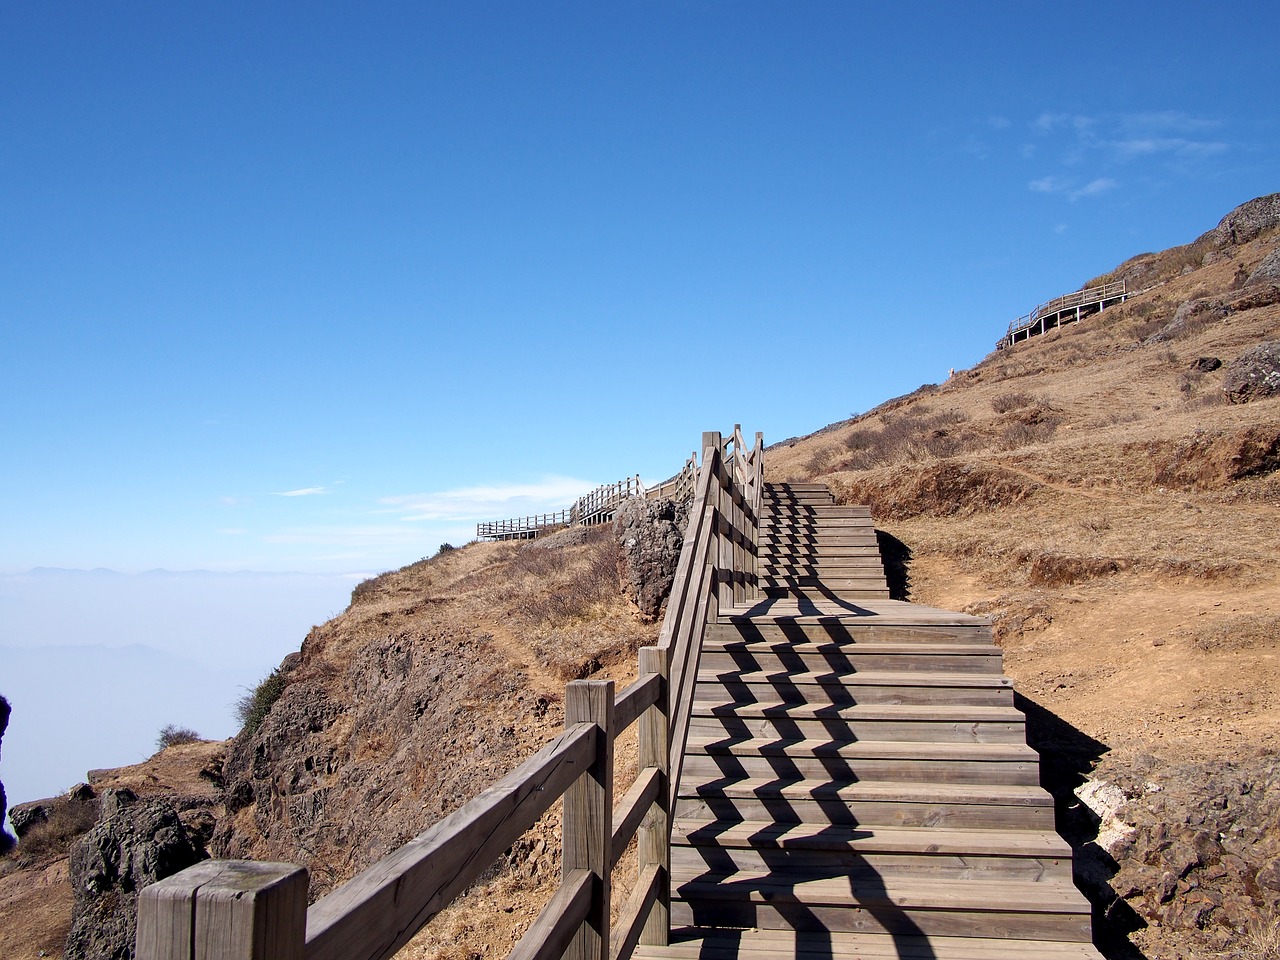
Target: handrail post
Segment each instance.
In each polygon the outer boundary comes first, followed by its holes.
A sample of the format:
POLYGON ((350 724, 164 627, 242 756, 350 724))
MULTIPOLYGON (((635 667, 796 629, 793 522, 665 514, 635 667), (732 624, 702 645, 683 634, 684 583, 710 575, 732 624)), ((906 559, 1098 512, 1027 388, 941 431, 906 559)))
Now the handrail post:
POLYGON ((607 960, 609 955, 610 885, 612 843, 613 773, 613 721, 614 685, 612 681, 574 681, 567 685, 565 699, 565 726, 588 721, 601 729, 593 762, 565 793, 563 807, 562 876, 567 879, 574 870, 587 869, 593 874, 591 904, 586 918, 563 955, 570 960, 607 960))
POLYGON ((143 960, 302 960, 305 945, 308 877, 306 869, 289 864, 230 860, 207 860, 143 889, 139 897, 135 956, 143 960))
POLYGON ((722 560, 720 550, 721 537, 720 532, 722 496, 721 476, 723 465, 723 444, 722 435, 717 431, 703 432, 702 440, 703 460, 702 469, 713 471, 708 496, 708 504, 713 507, 711 534, 711 548, 712 580, 710 586, 710 603, 708 613, 708 620, 713 622, 719 618, 722 560), (705 452, 709 449, 714 449, 716 455, 712 458, 708 458, 705 452))
POLYGON ((663 946, 668 944, 670 927, 670 844, 672 811, 669 806, 669 722, 671 709, 667 650, 659 647, 642 647, 639 651, 639 679, 656 674, 662 678, 657 701, 640 716, 638 735, 638 770, 655 767, 661 771, 658 793, 639 829, 637 850, 639 874, 643 876, 646 866, 656 866, 660 870, 659 893, 646 921, 639 940, 639 944, 663 946))

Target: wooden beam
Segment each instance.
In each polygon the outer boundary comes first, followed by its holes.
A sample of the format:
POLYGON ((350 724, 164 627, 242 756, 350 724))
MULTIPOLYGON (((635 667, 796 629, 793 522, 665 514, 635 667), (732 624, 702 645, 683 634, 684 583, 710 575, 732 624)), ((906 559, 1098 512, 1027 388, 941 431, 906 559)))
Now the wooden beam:
POLYGON ((641 676, 617 696, 614 706, 614 737, 628 728, 656 701, 661 681, 655 676, 641 676))
POLYGON ((611 848, 611 866, 616 865, 620 858, 659 794, 663 778, 660 770, 656 767, 641 768, 632 786, 619 803, 613 817, 611 848))
POLYGON ((591 902, 593 876, 589 870, 577 870, 565 878, 555 894, 508 956, 508 960, 560 960, 570 942, 587 916, 591 902))
POLYGON ((506 777, 455 812, 311 906, 307 914, 306 960, 383 960, 392 956, 432 917, 461 893, 589 769, 599 751, 601 732, 596 723, 573 723, 558 737, 506 777))

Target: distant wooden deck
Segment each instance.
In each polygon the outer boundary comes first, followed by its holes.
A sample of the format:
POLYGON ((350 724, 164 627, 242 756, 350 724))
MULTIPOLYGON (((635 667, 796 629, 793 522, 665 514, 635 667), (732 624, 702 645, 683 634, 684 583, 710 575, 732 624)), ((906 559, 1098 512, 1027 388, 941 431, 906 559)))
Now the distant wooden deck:
POLYGON ((1118 281, 1085 289, 1061 296, 1038 306, 1028 314, 1010 323, 1007 333, 997 344, 997 349, 1002 349, 1046 332, 1050 329, 1099 313, 1105 308, 1122 302, 1132 295, 1128 290, 1126 281, 1118 281))

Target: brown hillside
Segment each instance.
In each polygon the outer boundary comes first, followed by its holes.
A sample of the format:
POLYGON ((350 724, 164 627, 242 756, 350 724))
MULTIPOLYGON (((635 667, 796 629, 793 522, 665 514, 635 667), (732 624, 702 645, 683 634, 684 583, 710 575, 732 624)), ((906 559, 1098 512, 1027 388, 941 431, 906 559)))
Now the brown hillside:
POLYGON ((768 450, 767 471, 772 480, 823 480, 844 503, 868 503, 900 560, 899 588, 916 602, 992 616, 1008 671, 1022 694, 1097 743, 1092 754, 1107 756, 1093 776, 1128 786, 1128 822, 1140 821, 1143 791, 1170 798, 1168 776, 1200 781, 1167 816, 1204 824, 1206 805, 1220 807, 1224 837, 1234 828, 1243 838, 1236 847, 1202 829, 1187 839, 1208 838, 1194 865, 1167 869, 1172 836, 1151 848, 1141 830, 1131 849, 1116 847, 1121 873, 1104 861, 1093 878, 1099 908, 1127 919, 1116 937, 1139 927, 1132 940, 1151 956, 1264 956, 1248 944, 1249 927, 1275 908, 1280 882, 1280 774, 1280 573, 1275 562, 1280 509, 1280 396, 1233 406, 1223 397, 1223 369, 1202 373, 1194 367, 1200 357, 1230 362, 1262 341, 1280 339, 1280 287, 1244 281, 1278 245, 1274 225, 1234 244, 1212 232, 1189 246, 1135 259, 1104 279, 1127 275, 1156 286, 1118 307, 991 355, 977 366, 854 419, 768 450), (1262 825, 1238 822, 1230 804, 1251 793, 1250 781, 1269 791, 1262 825), (1223 772, 1247 782, 1222 786, 1223 772))

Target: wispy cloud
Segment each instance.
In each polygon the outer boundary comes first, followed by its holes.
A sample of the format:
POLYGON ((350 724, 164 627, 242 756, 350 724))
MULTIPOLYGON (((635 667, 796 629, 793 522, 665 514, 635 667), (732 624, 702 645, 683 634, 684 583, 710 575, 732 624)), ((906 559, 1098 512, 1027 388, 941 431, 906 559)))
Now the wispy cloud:
POLYGON ((1049 194, 1062 194, 1072 201, 1100 195, 1114 189, 1120 184, 1112 178, 1102 177, 1096 178, 1082 184, 1077 180, 1051 175, 1030 181, 1027 188, 1033 192, 1049 194))
POLYGON ((322 495, 328 492, 326 487, 321 486, 296 489, 288 491, 272 492, 272 496, 291 497, 297 497, 322 495))
POLYGON ((1119 184, 1114 179, 1102 177, 1094 179, 1077 189, 1070 191, 1069 198, 1074 201, 1082 198, 1096 196, 1116 188, 1119 184))
POLYGON ((1055 193, 1064 191, 1067 187, 1067 182, 1056 176, 1049 175, 1032 181, 1028 184, 1028 188, 1033 192, 1044 193, 1055 193))
POLYGON ((573 500, 592 489, 596 484, 580 479, 552 476, 535 483, 476 486, 440 491, 380 498, 380 502, 401 512, 401 521, 450 521, 455 522, 504 518, 510 516, 539 513, 568 507, 573 500))

